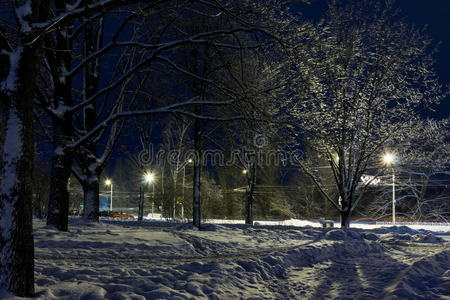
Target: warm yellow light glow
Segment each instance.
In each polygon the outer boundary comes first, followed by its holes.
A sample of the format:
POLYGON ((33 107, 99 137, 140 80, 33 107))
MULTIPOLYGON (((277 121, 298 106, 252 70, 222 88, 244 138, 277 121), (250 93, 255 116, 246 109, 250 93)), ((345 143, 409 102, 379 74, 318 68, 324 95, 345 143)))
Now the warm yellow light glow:
POLYGON ((393 163, 395 159, 395 156, 393 154, 389 153, 385 154, 383 157, 383 161, 387 164, 389 165, 393 163))
POLYGON ((245 168, 242 172, 243 174, 247 174, 247 170, 245 168))
POLYGON ((338 163, 339 161, 339 156, 336 152, 333 156, 335 161, 338 163))
POLYGON ((110 179, 106 179, 105 181, 105 185, 109 185, 108 186, 112 184, 111 180, 110 179))
POLYGON ((144 176, 144 178, 147 183, 151 183, 154 179, 154 175, 151 173, 146 173, 144 176))
POLYGON ((192 159, 188 159, 188 163, 192 163, 194 161, 192 159))

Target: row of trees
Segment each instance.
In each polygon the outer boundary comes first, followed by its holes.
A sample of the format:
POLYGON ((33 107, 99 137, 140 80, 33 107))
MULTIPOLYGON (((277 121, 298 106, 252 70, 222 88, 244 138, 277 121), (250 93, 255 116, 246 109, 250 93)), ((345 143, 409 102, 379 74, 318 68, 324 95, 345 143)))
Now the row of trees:
MULTIPOLYGON (((316 219, 323 217, 334 219, 339 218, 339 213, 323 196, 311 178, 293 166, 267 165, 263 163, 256 168, 256 181, 253 192, 253 214, 255 219, 316 219)), ((132 170, 131 164, 123 159, 116 161, 116 166, 108 172, 114 183, 114 210, 136 210, 138 206, 138 193, 139 181, 144 172, 153 172, 156 181, 144 185, 145 195, 144 209, 146 214, 152 212, 152 202, 154 203, 153 211, 160 213, 167 218, 178 217, 192 218, 192 166, 188 164, 180 169, 178 181, 176 185, 169 175, 176 166, 166 162, 164 171, 155 164, 147 165, 144 169, 132 170)), ((404 157, 401 163, 394 166, 396 198, 397 204, 396 213, 399 218, 418 221, 444 220, 448 219, 448 190, 445 179, 437 176, 446 173, 435 172, 434 175, 426 176, 424 167, 415 163, 411 166, 404 157)), ((247 190, 248 184, 246 171, 237 164, 232 166, 215 166, 212 173, 210 167, 203 168, 201 198, 201 211, 203 219, 219 218, 224 219, 243 219, 247 217, 247 190)), ((368 187, 357 208, 352 215, 352 219, 391 219, 392 211, 392 171, 389 167, 377 177, 368 187)), ((316 166, 316 175, 323 183, 327 193, 337 195, 337 190, 334 184, 332 171, 322 158, 308 163, 316 166)), ((109 186, 103 185, 101 189, 105 201, 109 201, 109 186)), ((369 171, 373 173, 381 170, 384 166, 379 165, 369 171)), ((372 179, 370 172, 364 176, 364 181, 372 179)))
MULTIPOLYGON (((161 149, 179 151, 171 163, 154 165, 173 185, 165 209, 169 216, 174 216, 176 202, 184 188, 180 173, 186 166, 186 158, 192 159, 192 215, 194 225, 201 227, 201 171, 214 166, 204 166, 202 159, 205 149, 217 148, 231 158, 236 148, 246 148, 246 154, 235 161, 234 171, 225 173, 218 169, 210 173, 227 181, 232 174, 246 172, 246 223, 252 224, 255 187, 261 175, 274 186, 285 181, 277 178, 284 171, 276 168, 264 168, 256 153, 275 150, 307 154, 290 156, 291 163, 297 165, 326 200, 340 213, 343 227, 349 227, 352 214, 369 188, 371 182, 362 182, 360 177, 375 170, 373 178, 385 171, 379 164, 379 157, 386 148, 411 155, 419 142, 424 146, 423 156, 435 161, 435 154, 442 158, 439 173, 449 164, 439 148, 428 149, 426 136, 414 134, 414 127, 447 132, 448 122, 422 121, 421 114, 445 96, 433 70, 431 42, 419 31, 394 17, 391 2, 333 1, 326 18, 315 24, 299 20, 297 11, 299 3, 274 0, 254 1, 183 1, 63 0, 55 1, 24 0, 9 2, 5 20, 15 19, 0 26, 0 60, 6 71, 0 74, 0 95, 2 106, 1 135, 2 168, 0 198, 0 214, 1 286, 20 297, 34 294, 33 263, 32 206, 35 129, 48 144, 40 147, 51 156, 47 223, 63 231, 68 230, 69 180, 72 173, 83 188, 84 219, 98 222, 100 178, 115 150, 131 157, 139 173, 149 167, 140 154, 152 144, 159 144, 161 149), (328 163, 330 173, 317 171, 317 162, 328 163)), ((281 214, 290 210, 288 202, 281 201, 276 205, 281 214)), ((436 143, 449 143, 444 133, 436 143)), ((261 210, 270 209, 261 204, 261 210)), ((423 166, 429 166, 425 158, 423 166)))
MULTIPOLYGON (((242 57, 243 53, 270 47, 275 39, 283 40, 283 32, 290 21, 281 17, 277 0, 258 3, 235 1, 222 2, 210 1, 125 1, 121 0, 85 1, 64 0, 56 1, 24 0, 9 2, 5 19, 15 19, 11 28, 3 28, 0 42, 2 65, 6 66, 1 78, 2 118, 4 133, 2 142, 1 217, 1 286, 17 295, 30 296, 34 291, 33 269, 32 200, 34 141, 35 120, 51 143, 51 177, 47 219, 47 223, 61 230, 67 230, 69 201, 68 184, 70 173, 74 174, 83 187, 86 219, 98 222, 99 196, 99 177, 112 153, 124 124, 124 118, 170 113, 191 117, 194 121, 195 135, 194 150, 200 155, 202 145, 201 134, 202 120, 227 121, 244 118, 239 110, 245 111, 248 96, 233 87, 225 77, 235 78, 234 85, 241 81, 229 67, 230 56, 242 57), (3 34, 9 30, 13 33, 8 36, 3 34), (160 91, 153 94, 155 86, 160 91), (171 82, 176 77, 181 81, 171 82)), ((200 160, 194 158, 194 223, 200 227, 200 160)))

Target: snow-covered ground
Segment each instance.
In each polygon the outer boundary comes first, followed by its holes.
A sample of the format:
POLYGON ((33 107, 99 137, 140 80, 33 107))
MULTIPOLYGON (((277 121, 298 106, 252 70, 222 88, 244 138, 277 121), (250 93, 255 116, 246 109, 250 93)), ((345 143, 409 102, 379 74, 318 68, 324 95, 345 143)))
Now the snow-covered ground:
MULTIPOLYGON (((148 221, 140 225, 134 221, 117 222, 105 220, 98 224, 84 224, 78 219, 71 219, 70 232, 63 233, 50 228, 40 221, 35 221, 35 264, 37 299, 386 299, 450 299, 450 244, 430 231, 422 230, 417 231, 406 226, 369 229, 353 228, 349 230, 313 227, 314 223, 290 221, 304 227, 264 225, 250 227, 242 224, 208 224, 200 231, 188 224, 148 221)), ((20 299, 2 294, 0 298, 20 299)), ((445 228, 439 234, 450 234, 445 228)))
MULTIPOLYGON (((412 222, 406 223, 400 222, 396 225, 402 226, 406 226, 412 229, 419 230, 424 230, 431 231, 437 233, 446 233, 450 234, 450 223, 428 223, 412 222)), ((304 220, 290 219, 291 220, 277 221, 255 221, 256 224, 263 225, 272 225, 295 226, 301 226, 322 227, 319 221, 315 222, 308 221, 304 220)), ((352 228, 368 229, 372 229, 389 226, 393 225, 388 222, 379 222, 377 223, 373 222, 369 223, 365 222, 352 222, 351 225, 352 228)), ((207 221, 208 223, 221 224, 244 224, 244 220, 220 220, 212 219, 207 221)), ((340 227, 340 223, 334 222, 334 227, 340 227)), ((159 220, 155 218, 146 218, 150 221, 159 220)))

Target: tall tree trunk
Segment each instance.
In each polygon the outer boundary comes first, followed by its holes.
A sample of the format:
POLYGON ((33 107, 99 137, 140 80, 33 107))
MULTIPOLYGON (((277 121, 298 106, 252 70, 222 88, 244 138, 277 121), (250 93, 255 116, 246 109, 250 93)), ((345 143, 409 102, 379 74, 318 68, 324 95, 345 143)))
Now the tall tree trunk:
MULTIPOLYGON (((33 129, 33 110, 32 106, 33 98, 18 91, 10 103, 9 114, 7 122, 3 156, 4 166, 2 170, 2 182, 0 195, 1 203, 0 209, 1 223, 1 235, 0 239, 1 255, 0 267, 1 267, 0 284, 9 291, 18 296, 32 296, 34 292, 34 251, 32 227, 32 182, 34 146, 33 129)), ((23 52, 23 61, 28 61, 33 54, 23 52)))
POLYGON ((47 225, 53 225, 59 230, 64 231, 68 231, 68 219, 69 201, 68 180, 70 176, 72 160, 71 156, 63 154, 58 154, 54 153, 52 157, 51 168, 51 176, 50 191, 47 216, 47 225))
MULTIPOLYGON (((10 69, 10 58, 7 52, 13 52, 8 42, 8 39, 4 36, 3 32, 6 32, 6 29, 0 25, 0 66, 2 66, 0 69, 0 83, 7 79, 10 69)), ((10 100, 4 91, 0 91, 0 98, 1 102, 0 109, 0 154, 3 155, 3 149, 5 140, 6 132, 6 125, 8 118, 8 114, 9 110, 10 100)), ((3 160, 0 160, 0 170, 3 170, 4 162, 3 160)), ((0 177, 0 185, 1 183, 1 175, 0 177)))
POLYGON ((245 224, 253 224, 253 195, 254 189, 256 182, 256 163, 252 162, 248 173, 247 176, 248 183, 246 193, 247 198, 246 205, 246 217, 245 224))
MULTIPOLYGON (((32 179, 34 163, 34 110, 35 84, 39 69, 41 42, 36 40, 33 44, 33 30, 29 30, 29 22, 46 20, 50 9, 50 1, 31 0, 27 3, 32 10, 20 10, 16 7, 16 13, 21 13, 20 34, 17 48, 14 52, 6 42, 0 46, 2 54, 9 53, 8 64, 2 64, 2 68, 7 67, 7 77, 0 79, 0 102, 6 109, 7 120, 5 131, 5 138, 3 146, 0 194, 0 289, 4 288, 15 295, 25 297, 34 295, 34 250, 32 226, 32 179)), ((13 5, 19 5, 17 1, 13 5)))
MULTIPOLYGON (((34 163, 34 116, 33 112, 35 81, 39 71, 40 43, 29 44, 31 37, 28 30, 21 29, 21 34, 17 48, 13 51, 5 38, 1 38, 2 66, 3 71, 0 77, 0 102, 3 107, 3 112, 5 117, 4 130, 4 138, 2 145, 2 161, 0 195, 0 289, 5 289, 17 296, 32 296, 34 292, 34 251, 32 227, 32 178, 34 163)), ((39 15, 39 0, 31 3, 31 12, 25 16, 28 21, 33 21, 35 16, 39 15)))
POLYGON ((193 225, 199 228, 200 228, 201 224, 201 213, 200 192, 200 178, 201 174, 200 173, 201 167, 199 161, 199 159, 195 159, 194 163, 193 172, 194 170, 193 195, 193 225))
POLYGON ((340 206, 341 227, 342 228, 348 228, 350 227, 351 215, 352 209, 351 211, 353 200, 354 195, 352 191, 349 192, 344 190, 344 188, 343 187, 340 193, 340 201, 341 199, 340 206))
MULTIPOLYGON (((3 155, 3 148, 5 144, 6 130, 7 128, 6 123, 7 125, 9 106, 9 100, 8 100, 6 95, 4 95, 0 94, 0 129, 0 155, 3 155)), ((3 55, 0 54, 0 66, 7 66, 7 65, 2 58, 3 55)), ((6 78, 8 74, 5 75, 0 73, 0 81, 2 81, 6 78)), ((0 160, 0 170, 3 170, 4 162, 3 160, 0 160)), ((2 181, 1 175, 0 178, 0 185, 2 181)), ((0 46, 0 52, 2 49, 0 44, 0 46)), ((0 30, 2 29, 0 26, 0 30)), ((1 69, 4 67, 0 68, 1 69)), ((0 71, 1 72, 4 70, 0 71)))
MULTIPOLYGON (((86 220, 99 222, 99 177, 101 172, 97 157, 98 141, 93 139, 82 145, 74 156, 77 160, 83 176, 87 179, 82 181, 84 197, 84 216, 86 220)), ((84 96, 83 101, 94 95, 97 90, 99 81, 99 71, 98 67, 100 62, 98 59, 92 61, 85 66, 83 76, 83 88, 84 96)), ((92 130, 97 124, 96 102, 85 107, 83 111, 84 120, 83 125, 85 132, 92 130)), ((84 56, 87 57, 95 51, 95 45, 93 25, 91 21, 85 24, 84 39, 84 56)))
POLYGON ((68 186, 72 165, 72 153, 64 150, 68 140, 72 133, 72 120, 53 118, 53 146, 54 150, 52 155, 51 166, 51 178, 47 217, 47 225, 53 225, 59 230, 64 231, 68 230, 69 191, 68 186))
MULTIPOLYGON (((195 118, 194 125, 194 148, 196 156, 194 159, 193 173, 193 225, 200 228, 201 224, 201 204, 200 193, 201 191, 200 186, 201 172, 202 152, 201 129, 201 120, 195 118)), ((195 111, 196 115, 201 115, 201 106, 196 104, 195 111)))
MULTIPOLYGON (((47 225, 52 225, 62 231, 68 231, 69 192, 68 187, 71 172, 73 155, 71 150, 67 150, 67 145, 71 143, 71 139, 73 135, 72 113, 65 112, 61 115, 57 114, 52 114, 52 144, 53 148, 51 164, 51 175, 50 190, 48 202, 47 225)), ((53 99, 54 97, 54 107, 56 111, 69 107, 73 105, 72 90, 72 82, 66 75, 66 70, 70 70, 72 62, 72 43, 68 37, 71 33, 71 24, 65 27, 55 31, 46 40, 48 50, 45 53, 48 63, 51 69, 51 73, 54 84, 53 99)), ((55 2, 57 13, 64 13, 69 0, 55 2)))
POLYGON ((351 213, 350 209, 347 209, 340 212, 341 218, 341 228, 348 228, 350 227, 351 213))
POLYGON ((341 222, 341 228, 348 228, 350 227, 351 213, 351 202, 346 194, 341 193, 341 208, 340 212, 341 222))
POLYGON ((173 184, 174 188, 172 198, 171 196, 172 202, 172 219, 175 219, 176 215, 176 206, 178 194, 178 185, 177 187, 179 164, 179 158, 175 167, 175 170, 173 178, 173 184))
POLYGON ((144 193, 142 181, 140 185, 139 196, 139 202, 138 217, 138 221, 143 221, 143 213, 144 197, 144 193))
POLYGON ((38 72, 39 56, 38 45, 19 47, 12 55, 17 58, 16 65, 10 64, 9 77, 12 82, 10 86, 2 91, 0 97, 1 103, 7 107, 8 115, 2 158, 3 162, 0 196, 1 235, 0 240, 1 257, 0 266, 0 288, 5 288, 10 292, 18 296, 32 296, 34 292, 34 250, 32 228, 32 178, 34 162, 34 146, 33 109, 35 80, 38 72))
POLYGON ((95 175, 91 175, 87 180, 82 182, 83 191, 84 197, 84 218, 89 221, 99 222, 99 208, 100 204, 99 199, 99 178, 95 175))

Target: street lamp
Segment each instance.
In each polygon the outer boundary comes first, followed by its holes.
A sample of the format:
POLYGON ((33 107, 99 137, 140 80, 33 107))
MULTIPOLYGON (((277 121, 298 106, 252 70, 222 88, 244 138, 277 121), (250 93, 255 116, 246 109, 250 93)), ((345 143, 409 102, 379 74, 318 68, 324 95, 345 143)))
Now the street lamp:
MULTIPOLYGON (((154 180, 154 175, 151 173, 147 173, 149 172, 145 173, 144 174, 140 182, 140 190, 139 197, 140 195, 139 206, 138 217, 138 221, 142 221, 143 219, 143 215, 144 195, 144 188, 143 184, 144 182, 148 183, 152 183, 154 180)), ((153 213, 153 203, 152 205, 152 215, 153 213)), ((154 194, 154 185, 153 187, 153 196, 154 194)))
POLYGON ((144 178, 147 183, 151 183, 154 179, 154 175, 151 173, 146 173, 144 176, 144 178))
POLYGON ((395 175, 394 166, 395 157, 394 155, 390 153, 386 153, 383 157, 383 160, 386 165, 392 167, 392 222, 394 226, 395 224, 395 179, 395 175))
POLYGON ((388 165, 390 165, 394 162, 395 158, 394 154, 388 153, 383 156, 383 158, 384 162, 388 165))
POLYGON ((106 179, 105 181, 105 185, 110 186, 110 211, 112 211, 113 194, 113 185, 111 180, 110 179, 106 179))
POLYGON ((184 192, 185 186, 185 177, 186 175, 185 168, 187 164, 191 164, 193 161, 194 160, 190 158, 184 163, 183 168, 183 173, 182 190, 182 195, 181 212, 181 218, 184 219, 184 204, 185 190, 184 192))
POLYGON ((146 173, 144 176, 145 182, 148 184, 152 183, 152 208, 151 213, 153 218, 154 201, 155 195, 154 183, 155 177, 153 173, 146 173))

